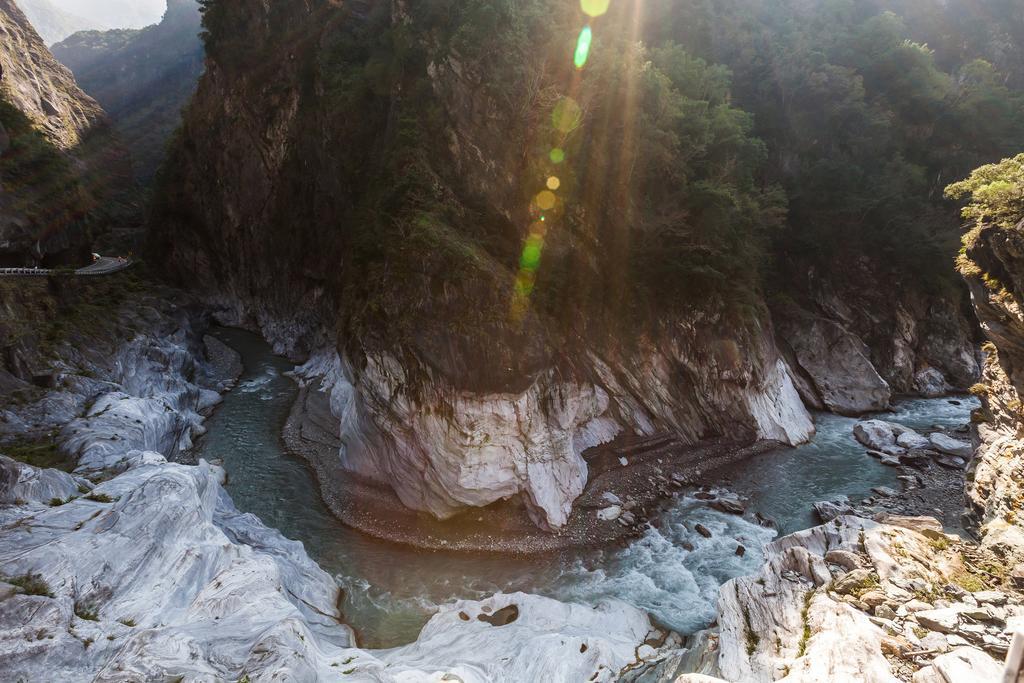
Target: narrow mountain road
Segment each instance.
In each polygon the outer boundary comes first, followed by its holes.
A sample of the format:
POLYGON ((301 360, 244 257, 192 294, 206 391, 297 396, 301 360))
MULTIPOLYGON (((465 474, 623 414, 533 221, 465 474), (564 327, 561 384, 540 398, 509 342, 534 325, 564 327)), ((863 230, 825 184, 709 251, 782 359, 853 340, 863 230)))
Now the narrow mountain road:
MULTIPOLYGON (((131 266, 134 262, 129 259, 121 259, 113 257, 101 257, 88 266, 75 270, 74 274, 80 276, 89 276, 106 275, 118 272, 131 266)), ((0 277, 6 276, 10 277, 23 276, 47 276, 58 271, 51 269, 28 268, 0 268, 0 277)))

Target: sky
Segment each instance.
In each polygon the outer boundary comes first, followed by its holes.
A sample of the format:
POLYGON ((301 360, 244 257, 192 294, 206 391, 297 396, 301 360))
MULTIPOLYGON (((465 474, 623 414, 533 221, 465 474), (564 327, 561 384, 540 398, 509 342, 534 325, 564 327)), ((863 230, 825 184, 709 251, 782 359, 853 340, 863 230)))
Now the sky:
POLYGON ((115 28, 138 28, 159 22, 166 8, 166 0, 50 0, 51 4, 69 13, 92 21, 99 25, 115 28))

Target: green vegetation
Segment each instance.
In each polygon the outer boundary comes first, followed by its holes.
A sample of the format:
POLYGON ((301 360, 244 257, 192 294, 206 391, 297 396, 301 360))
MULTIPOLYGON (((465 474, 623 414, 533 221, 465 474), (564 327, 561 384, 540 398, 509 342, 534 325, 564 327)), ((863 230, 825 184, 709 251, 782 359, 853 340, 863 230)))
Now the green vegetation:
POLYGON ((74 612, 77 617, 84 620, 94 621, 98 621, 98 608, 95 604, 88 602, 80 602, 76 601, 74 605, 74 612))
POLYGON ((20 441, 0 446, 0 453, 20 462, 40 468, 52 468, 70 472, 74 467, 73 461, 60 451, 54 437, 51 436, 39 441, 20 441))
POLYGON ((1004 159, 998 163, 986 165, 974 170, 967 179, 950 185, 944 190, 948 197, 958 199, 969 197, 970 201, 962 210, 963 217, 977 226, 992 225, 1004 228, 1015 227, 1024 217, 1024 152, 1012 158, 1004 159))
POLYGON ((88 495, 87 494, 86 499, 96 502, 105 503, 110 503, 115 501, 115 499, 108 495, 103 493, 92 493, 88 495))
MULTIPOLYGON (((615 2, 595 23, 586 69, 573 70, 573 54, 582 21, 576 4, 543 0, 427 0, 406 6, 400 22, 382 2, 344 10, 317 4, 304 16, 277 2, 260 10, 260 21, 226 0, 203 0, 204 42, 225 83, 239 83, 239 94, 276 102, 244 122, 277 133, 277 113, 289 111, 268 183, 276 189, 261 211, 260 249, 288 270, 334 294, 339 336, 364 351, 378 345, 432 359, 438 372, 471 374, 481 386, 528 375, 540 356, 573 362, 575 345, 641 341, 659 325, 706 314, 711 326, 741 331, 758 317, 763 291, 805 282, 809 273, 840 273, 868 265, 931 293, 954 287, 959 221, 942 188, 980 163, 1024 149, 1024 81, 1010 71, 1020 54, 1015 14, 1006 8, 925 0, 647 0, 641 8, 615 2), (558 180, 555 198, 540 198, 551 177, 558 180), (517 296, 530 302, 522 316, 514 315, 517 296)), ((189 110, 153 212, 159 233, 153 252, 192 254, 233 220, 227 197, 195 197, 206 165, 217 162, 216 140, 237 140, 239 120, 227 120, 201 99, 189 110)), ((245 192, 228 177, 223 192, 245 192)))
POLYGON ((810 626, 809 615, 810 606, 816 591, 810 590, 805 593, 801 615, 803 627, 801 638, 799 642, 797 658, 801 657, 805 655, 807 646, 812 635, 810 626))
POLYGON ((0 184, 13 203, 5 207, 5 211, 28 216, 37 239, 45 239, 80 224, 87 214, 95 208, 95 200, 81 182, 68 157, 55 148, 19 109, 0 97, 0 125, 9 137, 9 145, 0 155, 0 184))
POLYGON ((3 577, 0 580, 20 588, 23 592, 29 595, 36 595, 48 597, 54 597, 48 585, 38 573, 30 573, 21 576, 13 577, 3 577))

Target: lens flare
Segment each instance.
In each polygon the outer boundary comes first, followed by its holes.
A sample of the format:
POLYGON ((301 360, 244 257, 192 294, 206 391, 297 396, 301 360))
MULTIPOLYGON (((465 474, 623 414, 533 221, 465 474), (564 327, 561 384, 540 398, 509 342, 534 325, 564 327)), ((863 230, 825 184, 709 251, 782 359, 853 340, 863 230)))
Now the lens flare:
POLYGON ((552 115, 552 122, 555 129, 563 133, 568 133, 572 131, 580 124, 582 117, 582 110, 575 100, 570 97, 563 97, 555 106, 552 115))
POLYGON ((610 0, 581 0, 581 7, 584 13, 591 17, 597 17, 606 13, 610 4, 610 0))
POLYGON ((565 159, 565 152, 560 148, 555 148, 550 151, 549 156, 552 163, 557 164, 561 164, 565 159))
POLYGON ((553 209, 556 203, 557 199, 553 192, 545 189, 536 195, 535 200, 537 207, 543 211, 547 211, 553 209))
POLYGON ((550 176, 547 180, 546 184, 549 190, 553 191, 557 191, 561 186, 561 182, 559 178, 555 176, 550 176))
POLYGON ((589 25, 582 29, 579 35, 576 48, 574 55, 574 64, 577 69, 583 69, 588 60, 592 39, 592 31, 589 25))

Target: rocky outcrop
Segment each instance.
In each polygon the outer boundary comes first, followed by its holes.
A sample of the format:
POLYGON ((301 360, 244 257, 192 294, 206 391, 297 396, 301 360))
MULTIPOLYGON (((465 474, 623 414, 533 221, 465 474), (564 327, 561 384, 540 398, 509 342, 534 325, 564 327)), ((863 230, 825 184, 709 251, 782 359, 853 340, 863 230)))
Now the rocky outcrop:
POLYGON ((1024 389, 1024 318, 1019 303, 1024 297, 1024 227, 1024 223, 1012 228, 986 226, 977 228, 969 234, 962 268, 972 292, 972 298, 985 334, 991 343, 985 345, 986 358, 982 383, 976 390, 984 403, 976 424, 980 444, 968 471, 968 513, 987 545, 999 548, 1010 558, 1024 559, 1024 530, 1019 514, 1021 501, 1024 501, 1024 418, 1021 411, 1021 396, 1024 389))
POLYGON ((787 365, 781 359, 760 386, 714 385, 708 375, 693 377, 706 387, 702 404, 678 395, 671 383, 671 367, 681 367, 687 359, 653 354, 631 374, 594 358, 594 379, 589 382, 561 379, 553 371, 542 374, 524 392, 483 394, 447 388, 440 382, 427 384, 417 397, 408 395, 408 370, 392 356, 368 358, 361 372, 332 352, 323 352, 299 369, 296 374, 329 394, 332 413, 339 420, 340 460, 346 470, 394 489, 406 506, 445 518, 468 506, 483 506, 521 493, 536 524, 546 528, 562 527, 587 480, 587 466, 581 455, 584 449, 608 442, 620 433, 649 434, 670 430, 691 441, 733 424, 735 439, 772 439, 794 444, 808 439, 814 428, 789 378, 787 365))
POLYGON ((71 150, 83 142, 90 130, 104 123, 104 114, 99 105, 79 89, 70 71, 54 58, 26 17, 12 0, 3 0, 0 4, 0 72, 0 95, 30 119, 33 125, 55 146, 62 150, 71 150))
POLYGON ((772 305, 780 345, 798 376, 797 386, 808 405, 851 416, 887 408, 893 394, 916 394, 933 397, 953 391, 965 391, 981 376, 977 352, 978 336, 974 314, 961 291, 906 281, 900 274, 890 272, 876 259, 861 257, 849 263, 837 265, 827 276, 811 270, 793 268, 803 276, 789 284, 792 297, 780 296, 772 305))
MULTIPOLYGON (((992 672, 1002 672, 1001 661, 1013 631, 1024 616, 1021 595, 1013 590, 983 590, 991 577, 973 563, 981 560, 977 549, 944 535, 935 519, 888 517, 881 523, 854 517, 839 517, 830 523, 782 538, 766 547, 766 562, 759 573, 724 583, 719 594, 719 631, 702 639, 707 643, 704 658, 717 655, 716 665, 701 670, 729 681, 809 683, 827 680, 854 683, 892 683, 899 680, 992 680, 992 672), (946 671, 954 671, 965 678, 941 679, 946 671)), ((692 661, 699 660, 692 651, 687 655, 692 661)))
MULTIPOLYGON (((637 301, 648 313, 620 315, 614 297, 595 294, 622 263, 608 264, 612 234, 557 246, 554 231, 546 258, 554 278, 563 266, 579 277, 564 292, 593 292, 588 301, 545 307, 541 299, 515 314, 517 272, 531 209, 520 199, 533 170, 522 160, 534 124, 522 109, 507 102, 538 96, 533 80, 502 82, 517 95, 480 87, 510 56, 476 67, 455 48, 435 43, 454 23, 433 27, 432 16, 395 4, 379 6, 274 3, 225 5, 206 13, 208 63, 183 129, 154 223, 153 250, 171 273, 221 307, 224 318, 259 330, 282 352, 312 361, 303 374, 330 390, 343 444, 339 457, 347 471, 393 487, 407 506, 440 516, 521 494, 539 525, 560 528, 588 476, 580 451, 626 433, 673 432, 684 444, 719 436, 741 442, 764 438, 799 444, 814 429, 775 345, 770 319, 756 303, 739 316, 714 291, 697 303, 637 301), (407 69, 379 74, 392 85, 368 84, 364 48, 397 25, 407 32, 412 55, 407 69)), ((515 69, 544 71, 537 50, 529 50, 515 69)), ((557 233, 575 241, 573 229, 557 233)), ((476 17, 458 16, 468 26, 476 17)))
POLYGON ((62 9, 49 0, 15 0, 47 45, 57 42, 78 31, 103 28, 104 26, 93 21, 62 9))
POLYGON ((225 473, 215 464, 183 465, 166 461, 202 430, 202 416, 218 400, 216 392, 232 382, 204 354, 217 346, 202 340, 204 319, 166 290, 162 299, 136 298, 121 307, 103 338, 53 348, 54 389, 6 403, 0 417, 0 454, 13 437, 48 433, 64 424, 56 444, 73 457, 74 473, 38 468, 0 456, 0 678, 121 681, 169 679, 252 680, 330 680, 340 675, 379 683, 458 677, 463 681, 530 680, 554 674, 558 680, 615 681, 620 671, 656 656, 658 646, 678 647, 679 639, 652 626, 646 614, 621 602, 604 601, 594 607, 565 604, 537 596, 514 594, 442 606, 414 644, 382 652, 356 649, 351 629, 340 621, 338 584, 306 556, 303 546, 264 526, 254 515, 239 513, 221 486, 225 473))

